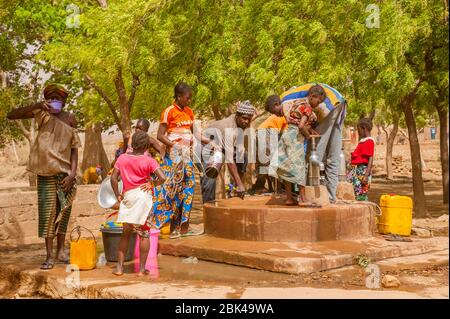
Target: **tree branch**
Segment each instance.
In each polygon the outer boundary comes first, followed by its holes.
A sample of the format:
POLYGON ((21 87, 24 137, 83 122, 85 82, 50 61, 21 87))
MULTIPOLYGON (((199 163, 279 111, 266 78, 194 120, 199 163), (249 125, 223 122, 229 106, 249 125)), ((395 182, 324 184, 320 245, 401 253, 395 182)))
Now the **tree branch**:
POLYGON ((122 74, 122 69, 120 68, 118 68, 116 77, 114 80, 114 82, 119 99, 119 103, 121 108, 121 111, 123 111, 122 108, 125 104, 126 105, 128 106, 126 94, 125 87, 122 74))
POLYGON ((98 3, 102 9, 106 9, 107 7, 107 1, 105 0, 97 0, 98 3))
POLYGON ((83 77, 87 83, 94 88, 107 104, 112 114, 117 125, 120 125, 120 119, 116 111, 113 103, 103 89, 99 87, 91 77, 87 74, 83 77))
POLYGON ((398 129, 401 134, 406 138, 409 140, 409 138, 408 134, 404 132, 400 127, 399 129, 398 129))
POLYGON ((119 105, 121 116, 121 122, 119 126, 122 132, 129 130, 131 121, 130 120, 130 111, 127 98, 122 72, 122 68, 120 66, 117 70, 117 74, 114 82, 119 101, 119 105))
POLYGON ((140 84, 139 76, 135 74, 133 74, 132 86, 130 95, 128 99, 128 106, 130 111, 130 113, 134 102, 134 101, 137 88, 140 84))
POLYGON ((23 124, 22 120, 20 120, 16 122, 19 128, 22 132, 28 141, 31 143, 31 138, 30 131, 26 129, 25 125, 23 124))
POLYGON ((448 0, 443 0, 444 6, 444 11, 443 20, 444 24, 448 24, 448 0))

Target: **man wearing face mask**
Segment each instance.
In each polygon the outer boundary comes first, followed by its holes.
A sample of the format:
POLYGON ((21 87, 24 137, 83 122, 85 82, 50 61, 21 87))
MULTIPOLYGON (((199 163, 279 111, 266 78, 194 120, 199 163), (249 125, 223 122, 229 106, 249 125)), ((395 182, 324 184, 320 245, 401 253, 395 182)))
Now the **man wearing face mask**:
POLYGON ((17 108, 8 113, 7 118, 11 120, 29 119, 34 118, 38 127, 38 134, 31 148, 27 170, 37 175, 38 208, 39 214, 39 237, 45 238, 47 253, 47 258, 40 268, 44 270, 52 269, 55 263, 53 252, 53 239, 57 236, 57 248, 56 261, 62 263, 68 263, 69 260, 64 250, 65 237, 72 207, 72 203, 76 192, 76 177, 78 161, 78 149, 81 144, 76 128, 77 123, 74 115, 63 110, 68 93, 60 84, 48 84, 44 90, 44 101, 33 104, 29 106, 17 108))

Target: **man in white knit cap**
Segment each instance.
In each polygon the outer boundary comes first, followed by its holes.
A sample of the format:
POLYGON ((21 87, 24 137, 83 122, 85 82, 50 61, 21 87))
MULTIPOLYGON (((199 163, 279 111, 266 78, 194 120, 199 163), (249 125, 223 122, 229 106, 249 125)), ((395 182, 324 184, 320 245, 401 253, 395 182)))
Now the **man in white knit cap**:
MULTIPOLYGON (((237 188, 237 192, 243 194, 245 190, 244 184, 242 178, 246 170, 247 162, 247 158, 244 146, 244 132, 250 125, 256 112, 255 107, 248 100, 237 103, 236 113, 224 119, 214 122, 205 130, 204 135, 211 138, 221 149, 225 156, 225 162, 237 188)), ((205 175, 201 179, 201 185, 203 201, 204 203, 215 200, 216 186, 216 180, 205 175)), ((203 168, 206 168, 209 156, 204 157, 205 151, 202 157, 203 168)))

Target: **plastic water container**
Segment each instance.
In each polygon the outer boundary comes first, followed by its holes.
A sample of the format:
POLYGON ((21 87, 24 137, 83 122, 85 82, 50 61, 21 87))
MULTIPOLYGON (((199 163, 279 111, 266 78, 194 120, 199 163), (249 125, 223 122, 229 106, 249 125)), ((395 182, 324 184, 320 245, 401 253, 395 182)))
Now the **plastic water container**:
POLYGON ((410 236, 412 225, 412 213, 413 205, 412 200, 409 196, 389 195, 382 195, 380 199, 380 205, 382 212, 379 220, 378 227, 379 232, 383 234, 395 234, 405 236, 410 236))
POLYGON ((165 239, 169 238, 170 234, 170 222, 166 223, 162 228, 161 226, 160 233, 160 237, 161 239, 165 239))

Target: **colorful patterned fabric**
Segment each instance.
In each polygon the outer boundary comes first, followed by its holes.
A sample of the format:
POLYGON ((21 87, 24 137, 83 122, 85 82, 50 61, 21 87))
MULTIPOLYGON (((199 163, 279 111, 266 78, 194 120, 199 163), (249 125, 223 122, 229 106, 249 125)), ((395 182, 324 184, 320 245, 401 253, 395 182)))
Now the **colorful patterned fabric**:
POLYGON ((281 137, 278 146, 278 155, 276 152, 271 160, 269 171, 269 175, 276 177, 294 184, 302 185, 306 185, 306 165, 305 161, 304 138, 296 125, 290 124, 281 137))
POLYGON ((144 238, 149 238, 150 236, 150 229, 149 227, 145 225, 141 225, 129 224, 131 227, 133 232, 137 234, 139 237, 144 238))
POLYGON ((68 192, 63 191, 60 185, 62 181, 68 174, 63 173, 58 175, 48 176, 37 176, 38 207, 39 219, 39 223, 38 227, 39 231, 39 237, 46 237, 53 238, 57 234, 66 234, 72 207, 72 203, 75 197, 76 191, 76 182, 68 192))
POLYGON ((369 175, 368 182, 367 184, 363 184, 362 181, 363 180, 368 167, 367 165, 353 165, 351 171, 347 174, 347 181, 353 184, 355 196, 356 200, 361 201, 368 201, 368 192, 370 187, 371 179, 371 175, 369 175))
POLYGON ((282 105, 283 113, 286 119, 289 124, 298 124, 302 117, 305 116, 309 119, 313 113, 312 107, 311 107, 307 98, 302 98, 298 99, 285 101, 282 105))
POLYGON ((247 100, 238 103, 236 113, 253 116, 255 114, 256 110, 249 100, 247 100))
POLYGON ((68 94, 68 93, 62 85, 54 83, 47 85, 44 90, 44 97, 45 99, 49 99, 51 96, 56 94, 57 95, 61 97, 61 98, 65 100, 67 98, 68 94))
POLYGON ((187 159, 183 160, 177 159, 167 153, 164 158, 164 163, 160 166, 167 178, 167 182, 163 185, 155 188, 154 197, 153 217, 149 225, 160 228, 172 219, 175 220, 175 226, 179 227, 184 223, 189 221, 190 214, 192 207, 195 183, 194 168, 192 161, 187 159))
MULTIPOLYGON (((314 111, 318 113, 318 121, 320 122, 338 105, 346 101, 342 94, 335 89, 326 84, 322 83, 317 83, 322 86, 325 91, 327 95, 324 102, 314 111)), ((316 83, 308 83, 303 85, 294 87, 283 93, 280 98, 282 103, 291 100, 307 97, 309 89, 314 85, 316 85, 316 83)), ((344 121, 346 114, 346 110, 344 109, 339 120, 340 125, 344 121)))

